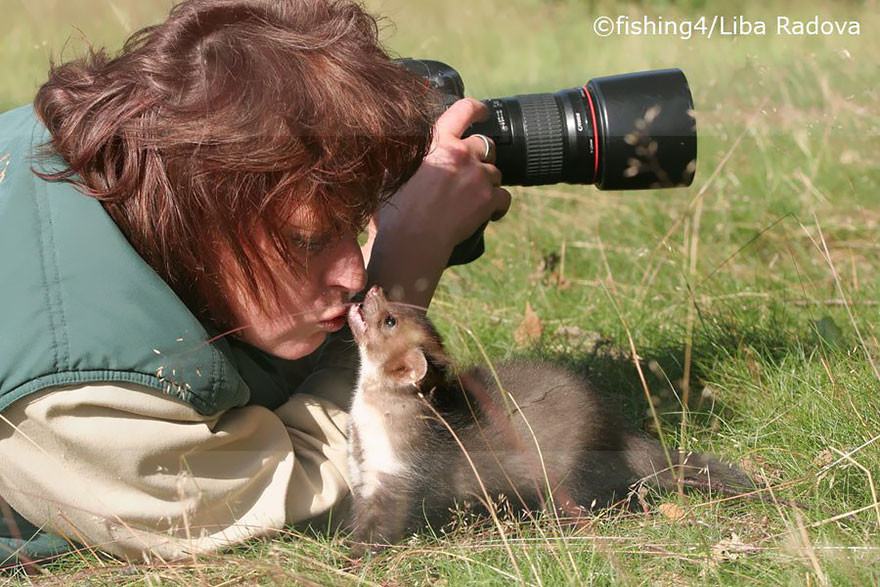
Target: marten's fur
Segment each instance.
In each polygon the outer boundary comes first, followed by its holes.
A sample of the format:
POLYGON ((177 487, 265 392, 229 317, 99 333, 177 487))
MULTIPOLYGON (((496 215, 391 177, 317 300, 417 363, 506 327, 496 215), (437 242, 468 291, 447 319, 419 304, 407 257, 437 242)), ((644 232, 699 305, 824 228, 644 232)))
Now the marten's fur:
POLYGON ((681 461, 676 451, 667 456, 657 440, 629 429, 586 380, 557 365, 535 361, 518 361, 495 364, 494 371, 482 366, 454 376, 439 334, 421 311, 389 302, 376 286, 368 292, 363 303, 352 307, 348 319, 361 355, 360 375, 350 412, 349 460, 353 489, 355 551, 361 554, 367 544, 375 551, 427 523, 446 521, 456 500, 481 500, 505 495, 510 503, 536 509, 546 504, 550 488, 555 506, 567 509, 600 507, 628 496, 632 484, 641 481, 660 488, 674 488, 678 468, 694 486, 746 489, 754 486, 743 472, 714 458, 693 453, 681 461))

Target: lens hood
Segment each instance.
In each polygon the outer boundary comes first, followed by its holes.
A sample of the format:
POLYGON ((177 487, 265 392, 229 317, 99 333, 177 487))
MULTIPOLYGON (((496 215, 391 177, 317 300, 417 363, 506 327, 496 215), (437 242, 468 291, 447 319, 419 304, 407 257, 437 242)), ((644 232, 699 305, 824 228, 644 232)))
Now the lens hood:
POLYGON ((679 69, 665 69, 594 78, 588 82, 586 87, 595 108, 599 157, 595 183, 602 190, 625 190, 689 186, 693 179, 697 153, 697 143, 693 99, 684 73, 679 69))

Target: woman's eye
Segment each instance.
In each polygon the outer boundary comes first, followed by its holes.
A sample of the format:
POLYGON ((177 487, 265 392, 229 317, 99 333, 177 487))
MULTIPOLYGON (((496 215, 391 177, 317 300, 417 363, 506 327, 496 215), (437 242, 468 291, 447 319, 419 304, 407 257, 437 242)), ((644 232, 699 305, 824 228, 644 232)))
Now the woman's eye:
POLYGON ((389 328, 393 328, 396 326, 397 322, 395 318, 392 315, 388 315, 385 319, 384 321, 384 325, 389 328))
POLYGON ((310 254, 316 254, 321 252, 326 248, 326 243, 321 240, 317 240, 294 238, 296 239, 292 239, 292 244, 298 249, 310 254))

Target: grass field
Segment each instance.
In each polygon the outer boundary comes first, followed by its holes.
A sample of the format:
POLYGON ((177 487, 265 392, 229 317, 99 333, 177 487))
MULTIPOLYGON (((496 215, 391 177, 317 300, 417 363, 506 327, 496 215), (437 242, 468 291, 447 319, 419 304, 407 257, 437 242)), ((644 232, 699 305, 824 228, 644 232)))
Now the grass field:
MULTIPOLYGON (((44 575, 26 578, 12 570, 0 580, 94 584, 417 584, 721 584, 864 585, 880 583, 880 221, 880 13, 877 2, 658 2, 624 3, 554 0, 465 1, 375 0, 367 4, 397 24, 384 30, 387 46, 400 55, 437 58, 457 67, 475 98, 570 88, 598 75, 674 66, 686 71, 695 99, 699 145, 696 179, 689 189, 607 194, 586 185, 515 189, 511 214, 487 230, 487 253, 480 261, 447 273, 430 311, 459 360, 527 354, 551 357, 581 369, 626 410, 633 424, 656 428, 647 395, 657 408, 661 432, 672 446, 713 452, 742 465, 774 496, 802 501, 804 509, 766 502, 694 495, 659 497, 646 514, 606 512, 581 529, 561 528, 549 519, 500 523, 465 519, 443 536, 421 536, 357 568, 348 560, 342 538, 295 532, 226 553, 170 565, 129 565, 87 553, 70 555, 43 565, 44 575), (596 36, 591 28, 595 17, 621 15, 670 19, 737 15, 769 23, 765 36, 596 36), (791 36, 775 32, 776 16, 859 21, 861 35, 791 36), (537 316, 541 336, 521 337, 527 303, 537 316)), ((0 40, 0 110, 29 101, 45 73, 49 52, 79 50, 82 36, 117 48, 126 34, 161 17, 169 3, 128 0, 4 0, 5 33, 0 40)))

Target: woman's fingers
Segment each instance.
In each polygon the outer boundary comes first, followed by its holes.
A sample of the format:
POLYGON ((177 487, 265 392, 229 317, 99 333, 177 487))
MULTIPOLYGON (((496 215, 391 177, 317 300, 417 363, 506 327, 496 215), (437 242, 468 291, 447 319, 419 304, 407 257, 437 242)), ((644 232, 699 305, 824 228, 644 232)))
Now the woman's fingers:
POLYGON ((500 187, 502 180, 502 175, 499 169, 492 164, 483 164, 482 167, 483 169, 489 177, 492 187, 500 187))
POLYGON ((495 164, 495 143, 488 137, 481 134, 474 134, 462 140, 467 144, 469 150, 473 153, 478 160, 484 163, 495 164))
POLYGON ((511 205, 512 198, 510 192, 504 188, 496 187, 493 190, 493 198, 496 203, 496 207, 490 218, 491 221, 495 221, 499 220, 506 215, 511 205))
POLYGON ((464 98, 453 103, 437 120, 435 124, 436 133, 442 137, 440 138, 451 136, 457 138, 461 138, 461 136, 468 127, 475 122, 484 120, 489 116, 488 108, 481 102, 472 98, 464 98))

